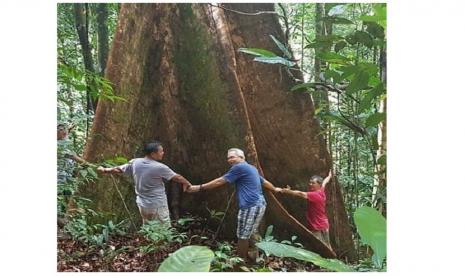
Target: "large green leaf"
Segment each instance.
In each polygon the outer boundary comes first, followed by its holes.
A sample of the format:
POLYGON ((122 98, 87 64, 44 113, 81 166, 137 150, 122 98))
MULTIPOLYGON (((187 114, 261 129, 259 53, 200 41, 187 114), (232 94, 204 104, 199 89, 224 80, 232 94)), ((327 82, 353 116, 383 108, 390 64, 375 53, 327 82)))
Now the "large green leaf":
POLYGON ((326 259, 315 253, 307 250, 284 244, 275 242, 260 242, 255 245, 262 250, 268 255, 273 255, 279 257, 288 257, 313 263, 321 267, 332 271, 341 272, 350 272, 354 271, 351 267, 338 260, 332 259, 326 259))
POLYGON ((328 69, 324 73, 325 80, 327 80, 332 79, 334 83, 337 83, 341 81, 341 74, 338 72, 337 71, 328 69))
POLYGON ((356 41, 364 45, 369 48, 371 48, 373 45, 373 39, 371 35, 367 32, 363 31, 358 31, 358 30, 354 32, 354 37, 356 41))
POLYGON ((349 65, 347 66, 343 66, 338 69, 344 73, 341 76, 342 80, 343 79, 349 78, 348 77, 353 75, 359 71, 360 71, 360 68, 358 66, 354 65, 349 65))
POLYGON ((334 24, 343 24, 345 25, 354 24, 353 22, 347 19, 342 17, 331 16, 328 16, 321 18, 325 21, 334 24))
POLYGON ((375 3, 374 6, 375 14, 370 16, 368 15, 360 16, 360 19, 366 22, 374 22, 386 29, 386 4, 384 3, 375 3))
POLYGON ((292 55, 285 45, 278 40, 272 35, 270 35, 270 36, 275 43, 284 54, 286 57, 291 58, 292 58, 292 55))
POLYGON ((291 88, 291 91, 296 91, 302 89, 304 89, 315 88, 315 84, 313 83, 301 83, 296 85, 291 88))
POLYGON ((362 99, 359 106, 359 113, 363 112, 364 111, 370 107, 374 105, 377 100, 377 98, 385 92, 384 85, 383 83, 380 83, 372 89, 368 91, 367 92, 366 94, 362 99))
POLYGON ((328 62, 333 63, 342 64, 346 64, 349 60, 350 59, 346 57, 336 53, 330 52, 325 52, 317 54, 317 57, 328 62))
POLYGON ((335 52, 339 52, 341 50, 345 47, 347 46, 347 42, 343 41, 340 41, 336 43, 334 49, 335 52))
POLYGON ((386 165, 386 158, 387 160, 386 154, 384 154, 380 156, 376 161, 377 164, 382 165, 386 165))
POLYGON ((350 93, 352 93, 357 91, 362 90, 366 88, 368 84, 370 75, 365 71, 360 71, 358 72, 357 72, 348 86, 347 85, 346 91, 350 93))
POLYGON ((357 209, 354 214, 354 220, 357 227, 357 230, 360 235, 362 242, 369 245, 372 249, 374 253, 373 258, 374 263, 378 267, 382 267, 383 260, 386 256, 386 219, 376 210, 370 207, 363 206, 357 209))
POLYGON ((330 48, 334 43, 343 41, 344 39, 345 38, 339 35, 335 35, 331 34, 332 35, 327 35, 319 36, 316 38, 311 42, 304 47, 307 48, 330 48))
POLYGON ((291 67, 295 65, 295 62, 290 61, 284 58, 276 56, 277 57, 255 57, 254 60, 259 62, 273 64, 283 64, 289 67, 291 67))
POLYGON ((365 134, 364 130, 360 127, 356 125, 354 125, 348 121, 343 117, 334 113, 330 112, 327 112, 323 113, 322 111, 322 117, 332 121, 336 122, 349 128, 356 132, 361 134, 365 134))
POLYGON ((384 39, 385 34, 384 32, 384 28, 378 24, 374 22, 366 22, 366 27, 367 25, 366 31, 372 35, 372 36, 380 39, 384 39))
POLYGON ((375 114, 371 114, 366 120, 365 125, 368 129, 368 127, 373 127, 378 125, 378 124, 386 119, 386 114, 384 113, 373 113, 375 114))
POLYGON ((256 48, 239 48, 238 51, 241 52, 258 56, 267 57, 276 57, 277 55, 270 51, 264 49, 256 48))
POLYGON ((194 245, 180 248, 163 261, 159 267, 158 272, 208 272, 210 269, 210 265, 214 257, 214 252, 207 247, 203 246, 198 246, 194 245))

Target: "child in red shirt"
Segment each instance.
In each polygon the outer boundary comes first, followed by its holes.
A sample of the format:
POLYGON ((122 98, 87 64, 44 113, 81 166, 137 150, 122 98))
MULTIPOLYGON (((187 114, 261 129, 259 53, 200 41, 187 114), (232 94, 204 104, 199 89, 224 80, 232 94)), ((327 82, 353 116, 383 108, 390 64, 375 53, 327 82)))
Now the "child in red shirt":
POLYGON ((329 230, 329 224, 326 212, 326 202, 325 187, 330 182, 332 175, 331 170, 328 175, 324 180, 319 176, 312 176, 308 184, 308 192, 304 192, 295 190, 291 190, 289 186, 283 189, 277 189, 276 191, 302 198, 307 199, 307 209, 306 216, 308 227, 312 232, 316 236, 330 247, 329 230))

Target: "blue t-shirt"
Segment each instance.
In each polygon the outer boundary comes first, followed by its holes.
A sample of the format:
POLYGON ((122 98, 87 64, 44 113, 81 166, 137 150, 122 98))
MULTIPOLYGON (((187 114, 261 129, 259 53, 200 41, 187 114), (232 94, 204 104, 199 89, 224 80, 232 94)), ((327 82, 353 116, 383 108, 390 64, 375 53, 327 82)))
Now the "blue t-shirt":
POLYGON ((261 204, 266 204, 263 196, 262 187, 264 180, 259 174, 257 169, 253 166, 244 161, 236 164, 231 167, 231 168, 223 177, 228 183, 236 185, 236 191, 240 209, 244 209, 252 207, 261 204))

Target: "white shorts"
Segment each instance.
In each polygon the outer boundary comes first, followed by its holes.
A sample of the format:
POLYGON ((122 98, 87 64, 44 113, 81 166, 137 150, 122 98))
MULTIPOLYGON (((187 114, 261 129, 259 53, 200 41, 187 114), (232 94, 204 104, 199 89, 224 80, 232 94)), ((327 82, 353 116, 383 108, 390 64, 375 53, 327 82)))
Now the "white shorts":
POLYGON ((138 207, 144 224, 145 222, 152 220, 158 220, 162 222, 170 224, 170 220, 169 209, 167 206, 164 206, 156 208, 149 208, 141 207, 139 204, 138 207))

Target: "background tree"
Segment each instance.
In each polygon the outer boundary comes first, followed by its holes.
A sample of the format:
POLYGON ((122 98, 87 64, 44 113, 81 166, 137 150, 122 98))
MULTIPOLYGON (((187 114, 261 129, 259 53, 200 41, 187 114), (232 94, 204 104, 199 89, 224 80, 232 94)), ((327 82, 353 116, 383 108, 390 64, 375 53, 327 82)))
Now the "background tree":
POLYGON ((97 24, 98 42, 98 58, 100 70, 98 71, 102 77, 104 74, 108 56, 109 52, 109 39, 107 22, 108 20, 108 8, 107 4, 103 3, 98 3, 96 5, 97 21, 96 19, 97 24))

